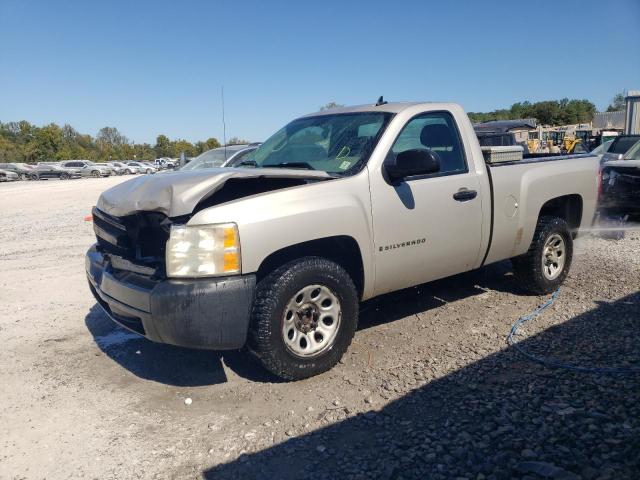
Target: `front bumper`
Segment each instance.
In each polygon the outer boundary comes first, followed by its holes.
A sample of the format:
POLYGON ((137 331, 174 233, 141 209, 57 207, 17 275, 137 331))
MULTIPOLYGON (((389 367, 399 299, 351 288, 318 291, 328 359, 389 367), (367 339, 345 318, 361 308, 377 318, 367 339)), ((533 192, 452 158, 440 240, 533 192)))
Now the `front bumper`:
POLYGON ((250 311, 255 289, 255 275, 183 280, 160 280, 132 271, 114 269, 112 263, 117 259, 101 252, 93 245, 86 254, 86 270, 90 288, 95 298, 112 320, 120 325, 153 341, 192 348, 224 350, 241 348, 245 344, 249 322, 250 311))

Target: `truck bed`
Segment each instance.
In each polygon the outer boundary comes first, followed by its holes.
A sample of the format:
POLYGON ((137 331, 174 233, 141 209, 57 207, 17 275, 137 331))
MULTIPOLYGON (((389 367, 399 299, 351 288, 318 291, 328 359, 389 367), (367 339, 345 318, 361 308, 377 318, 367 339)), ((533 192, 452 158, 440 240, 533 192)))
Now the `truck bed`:
POLYGON ((491 237, 484 263, 487 264, 520 255, 527 251, 532 240, 540 211, 549 198, 572 196, 581 206, 581 214, 576 225, 569 225, 577 231, 579 227, 590 227, 594 218, 598 192, 599 157, 587 154, 548 156, 494 164, 486 164, 492 193, 491 237))

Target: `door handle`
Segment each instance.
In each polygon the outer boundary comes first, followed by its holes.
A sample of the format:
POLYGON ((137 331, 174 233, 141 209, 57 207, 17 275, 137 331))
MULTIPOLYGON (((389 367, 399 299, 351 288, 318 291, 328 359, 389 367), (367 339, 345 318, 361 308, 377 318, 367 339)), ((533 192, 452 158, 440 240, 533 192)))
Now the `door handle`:
POLYGON ((453 194, 453 198, 457 201, 463 202, 468 201, 474 199, 477 195, 477 191, 464 188, 453 194))

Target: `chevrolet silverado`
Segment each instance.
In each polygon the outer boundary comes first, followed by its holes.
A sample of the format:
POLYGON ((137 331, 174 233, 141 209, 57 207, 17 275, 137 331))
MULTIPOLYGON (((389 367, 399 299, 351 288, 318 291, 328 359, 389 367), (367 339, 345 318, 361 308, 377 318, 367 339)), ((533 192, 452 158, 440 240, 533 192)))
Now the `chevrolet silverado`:
POLYGON ((289 381, 315 375, 334 367, 350 345, 358 323, 359 301, 510 259, 522 287, 537 295, 554 291, 566 277, 572 261, 573 242, 582 227, 591 227, 596 207, 599 163, 597 156, 579 155, 529 159, 519 158, 486 159, 468 117, 459 105, 450 103, 379 103, 331 110, 300 117, 278 131, 249 156, 244 168, 203 169, 135 178, 104 191, 92 213, 97 241, 86 254, 86 271, 93 296, 115 322, 154 341, 188 347, 220 350, 246 347, 273 373, 289 381))

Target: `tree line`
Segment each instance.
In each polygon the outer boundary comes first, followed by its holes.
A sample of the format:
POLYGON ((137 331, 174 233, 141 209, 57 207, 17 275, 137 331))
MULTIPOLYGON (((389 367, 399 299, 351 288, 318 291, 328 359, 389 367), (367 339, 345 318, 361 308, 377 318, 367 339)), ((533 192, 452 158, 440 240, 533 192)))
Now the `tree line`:
POLYGON ((469 112, 469 117, 473 123, 497 120, 506 120, 530 118, 535 118, 539 124, 556 126, 561 125, 585 123, 591 122, 596 112, 596 107, 590 100, 570 100, 565 98, 560 100, 551 100, 532 103, 527 101, 514 103, 509 109, 500 109, 489 112, 469 112))
MULTIPOLYGON (((98 161, 121 160, 152 160, 162 157, 177 158, 184 152, 187 157, 192 157, 210 149, 220 147, 221 143, 215 137, 193 143, 182 139, 172 140, 165 135, 158 135, 155 144, 132 142, 115 127, 103 127, 95 137, 80 133, 67 123, 61 127, 54 123, 39 127, 23 120, 18 122, 0 122, 0 162, 18 162, 35 163, 41 161, 84 159, 98 161)), ((234 136, 227 144, 249 143, 234 136)))
MULTIPOLYGON (((151 160, 162 157, 177 158, 183 152, 188 157, 194 157, 207 150, 222 146, 217 138, 211 137, 206 140, 193 143, 182 139, 171 140, 165 135, 158 135, 155 144, 132 142, 115 127, 103 127, 95 137, 80 133, 67 123, 61 127, 54 123, 39 127, 24 120, 17 122, 0 122, 0 162, 21 162, 34 163, 39 161, 81 159, 98 161, 121 160, 151 160)), ((499 109, 489 112, 468 112, 472 122, 483 122, 493 120, 505 120, 527 118, 534 118, 542 125, 562 125, 591 122, 596 111, 595 105, 587 99, 578 100, 565 98, 560 100, 551 100, 532 103, 528 101, 517 102, 507 109, 499 109)), ((620 93, 614 96, 607 111, 624 109, 624 95, 620 93)), ((250 143, 234 136, 226 145, 250 143)), ((341 106, 333 101, 320 108, 324 110, 341 106)))

